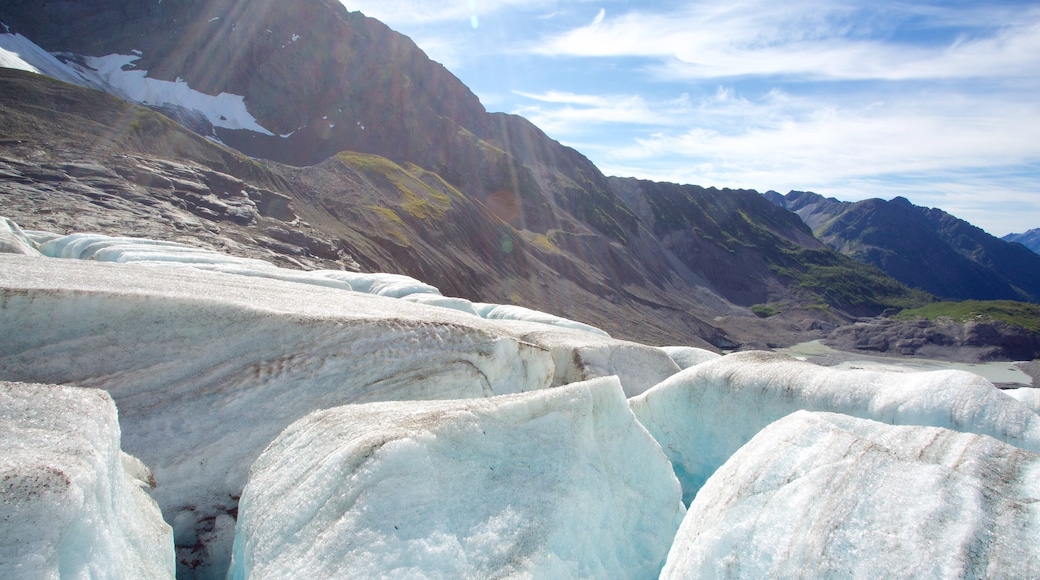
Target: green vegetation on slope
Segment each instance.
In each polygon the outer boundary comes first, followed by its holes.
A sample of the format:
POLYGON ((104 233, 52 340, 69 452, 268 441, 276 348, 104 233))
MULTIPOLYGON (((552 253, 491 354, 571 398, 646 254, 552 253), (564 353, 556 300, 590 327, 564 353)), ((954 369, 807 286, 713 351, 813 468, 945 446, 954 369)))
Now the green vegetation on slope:
POLYGON ((381 156, 351 152, 341 152, 335 157, 343 163, 360 171, 377 186, 391 190, 396 190, 399 195, 397 208, 418 219, 441 219, 452 206, 452 196, 461 197, 460 193, 436 175, 412 164, 407 164, 405 169, 392 161, 381 156))
POLYGON ((1040 332, 1040 305, 1006 300, 988 301, 967 300, 959 302, 937 302, 920 307, 901 311, 895 318, 911 320, 922 317, 933 321, 940 318, 948 318, 958 322, 966 322, 978 320, 988 320, 1002 322, 1034 332, 1040 332))
POLYGON ((880 312, 885 310, 914 308, 930 303, 933 299, 927 292, 907 287, 873 266, 854 261, 842 255, 822 249, 811 249, 799 248, 794 250, 783 249, 784 258, 777 261, 786 265, 773 267, 775 272, 794 281, 796 285, 808 295, 817 294, 829 304, 859 312, 880 312))

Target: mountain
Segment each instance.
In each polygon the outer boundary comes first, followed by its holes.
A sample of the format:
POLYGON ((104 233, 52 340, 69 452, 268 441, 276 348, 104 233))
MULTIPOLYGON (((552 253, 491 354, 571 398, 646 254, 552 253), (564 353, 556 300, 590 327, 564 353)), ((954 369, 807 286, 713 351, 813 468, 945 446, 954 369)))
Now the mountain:
POLYGON ((790 308, 789 301, 804 307, 830 305, 842 311, 864 316, 929 300, 923 294, 910 292, 879 270, 868 268, 829 249, 812 235, 812 231, 794 215, 775 206, 755 191, 708 188, 612 177, 611 182, 620 197, 630 205, 646 226, 680 262, 681 266, 696 272, 731 300, 742 305, 768 305, 777 309, 790 308))
MULTIPOLYGON (((398 272, 418 277, 462 298, 520 304, 605 328, 616 336, 663 344, 688 344, 730 348, 743 344, 787 344, 807 338, 805 329, 890 309, 922 299, 887 278, 836 293, 831 287, 840 257, 820 245, 795 221, 773 223, 757 240, 770 248, 783 241, 784 251, 769 251, 756 259, 751 241, 736 242, 749 225, 703 240, 646 223, 606 177, 583 155, 554 141, 520 116, 487 113, 473 94, 440 65, 429 60, 410 40, 339 4, 314 0, 287 8, 284 3, 207 0, 149 4, 105 2, 100 10, 38 2, 9 3, 0 8, 2 22, 61 56, 85 80, 181 122, 208 139, 195 139, 158 117, 95 94, 4 73, 19 88, 5 104, 22 128, 3 152, 22 184, 23 197, 9 197, 3 212, 25 226, 45 228, 74 219, 41 210, 40 188, 63 195, 76 218, 114 235, 129 231, 170 240, 187 235, 244 254, 271 253, 300 267, 337 267, 398 272), (246 212, 237 224, 225 208, 262 196, 293 211, 280 217, 246 212), (117 193, 98 204, 76 194, 100 184, 117 193), (88 178, 69 174, 63 166, 82 162, 104 168, 88 178), (770 304, 758 313, 789 312, 787 319, 761 320, 746 307, 770 304), (154 131, 145 136, 121 115, 145 118, 154 131), (188 218, 138 223, 140 215, 184 216, 188 218), (733 251, 747 258, 750 269, 731 268, 733 251), (56 173, 55 182, 32 180, 26 173, 56 173), (70 135, 61 148, 42 146, 64 132, 70 135), (137 207, 160 199, 161 211, 137 207), (121 112, 96 113, 103 102, 121 112), (212 171, 239 180, 222 184, 212 171), (126 217, 106 215, 118 205, 126 217), (61 127, 51 121, 56 110, 62 115, 61 127), (245 190, 248 200, 230 199, 245 190)), ((720 201, 682 206, 686 212, 726 211, 728 195, 742 196, 738 211, 716 219, 758 223, 776 222, 769 203, 747 203, 748 192, 704 191, 720 201)), ((716 220, 689 215, 690 223, 716 220)))
POLYGON ((1035 228, 1022 233, 1014 233, 1003 236, 1001 239, 1008 242, 1018 243, 1025 246, 1035 253, 1040 253, 1040 228, 1035 228))
POLYGON ((255 160, 194 134, 160 114, 110 96, 21 71, 0 69, 0 129, 6 137, 0 143, 0 212, 28 228, 55 231, 89 231, 183 241, 302 269, 325 268, 401 272, 432 282, 449 294, 480 301, 519 303, 655 342, 711 346, 701 338, 726 336, 705 320, 719 312, 740 314, 740 309, 706 288, 688 295, 675 291, 683 285, 648 259, 649 267, 639 264, 624 246, 574 226, 540 235, 504 223, 483 204, 415 164, 399 165, 381 156, 344 152, 308 168, 255 160))
POLYGON ((1009 243, 939 209, 916 206, 900 196, 890 200, 870 199, 858 202, 842 202, 813 193, 792 191, 785 196, 769 196, 770 200, 795 213, 812 228, 817 238, 830 247, 858 260, 876 266, 899 281, 946 299, 1009 300, 1040 302, 1040 257, 1019 245, 1009 243))

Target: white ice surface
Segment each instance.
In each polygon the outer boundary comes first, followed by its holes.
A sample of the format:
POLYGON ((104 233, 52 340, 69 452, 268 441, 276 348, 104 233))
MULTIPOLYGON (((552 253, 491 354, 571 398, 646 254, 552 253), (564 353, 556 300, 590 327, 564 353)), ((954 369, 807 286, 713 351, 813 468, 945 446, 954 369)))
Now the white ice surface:
MULTIPOLYGON (((411 278, 332 271, 298 272, 164 242, 26 232, 19 236, 10 224, 4 237, 48 247, 48 252, 87 260, 55 260, 0 254, 0 379, 101 387, 110 392, 120 409, 124 447, 153 467, 158 486, 153 493, 176 530, 181 561, 200 560, 200 567, 180 569, 185 576, 221 577, 231 558, 234 518, 250 464, 283 428, 311 412, 350 403, 490 397, 618 374, 626 396, 641 395, 629 402, 675 462, 688 499, 723 462, 769 423, 801 408, 838 411, 894 423, 924 423, 989 434, 1036 451, 1038 416, 979 377, 961 372, 909 373, 838 371, 760 353, 737 353, 682 371, 664 350, 532 321, 479 319, 432 287, 411 278), (407 297, 395 300, 342 291, 355 285, 368 292, 407 297)), ((390 506, 395 474, 408 474, 412 441, 405 436, 379 449, 406 449, 380 466, 381 485, 362 494, 390 506)), ((438 448, 437 440, 450 440, 451 430, 415 438, 436 451, 464 448, 463 443, 438 448)), ((533 435, 499 446, 506 451, 533 448, 533 435)), ((128 458, 123 469, 138 479, 147 479, 147 470, 128 458)), ((585 500, 556 510, 600 509, 585 500)), ((555 425, 560 418, 550 413, 530 423, 555 425)), ((371 558, 386 556, 385 545, 369 546, 371 558)), ((491 311, 497 306, 476 304, 473 312, 491 311)), ((595 439, 609 435, 583 430, 583 437, 595 439)), ((453 565, 478 566, 477 557, 453 565)), ((490 534, 471 540, 497 542, 490 534)), ((304 517, 291 520, 305 529, 304 517)), ((443 553, 419 553, 437 559, 443 553)))
POLYGON ((478 315, 487 319, 516 320, 526 321, 579 330, 608 337, 608 333, 600 329, 587 324, 550 314, 513 305, 501 305, 482 303, 475 303, 474 307, 478 315))
POLYGON ((672 358, 679 368, 684 370, 695 365, 720 358, 722 355, 703 349, 694 347, 676 346, 659 347, 672 358))
POLYGON ((394 298, 399 298, 415 294, 428 294, 440 296, 440 292, 436 287, 405 275, 385 273, 368 273, 341 271, 325 271, 326 275, 349 283, 354 291, 394 298))
POLYGON ((67 235, 54 237, 39 245, 40 252, 49 257, 124 263, 137 262, 179 262, 197 264, 230 264, 263 268, 268 268, 273 266, 261 260, 234 257, 223 253, 202 249, 180 243, 143 238, 115 237, 98 234, 82 233, 75 233, 67 235))
POLYGON ((1040 518, 1040 455, 979 435, 931 427, 894 426, 843 415, 800 411, 771 424, 743 447, 708 480, 692 504, 673 545, 661 579, 728 578, 1040 578, 1040 542, 1036 541, 1040 518))
POLYGON ((509 320, 502 320, 498 323, 507 328, 515 328, 516 336, 526 342, 536 344, 550 352, 555 364, 554 385, 567 384, 605 376, 616 376, 620 379, 626 396, 631 397, 641 394, 662 381, 679 372, 679 368, 660 348, 609 338, 599 335, 533 322, 509 320))
POLYGON ((438 294, 422 293, 417 293, 404 296, 400 299, 426 305, 452 309, 471 314, 475 316, 477 315, 471 301, 460 298, 446 297, 438 294))
POLYGON ((637 417, 657 439, 671 459, 684 489, 684 501, 690 502, 703 483, 724 462, 759 431, 777 419, 800 409, 842 413, 892 424, 935 426, 988 435, 1030 451, 1040 451, 1040 417, 1021 403, 1005 395, 980 376, 961 371, 941 371, 910 373, 857 370, 836 370, 761 351, 734 353, 685 370, 629 401, 637 417))
POLYGON ((608 374, 614 366, 622 367, 626 391, 644 388, 678 369, 659 349, 535 323, 486 320, 453 310, 313 285, 150 264, 122 264, 83 260, 37 259, 0 253, 0 379, 94 386, 109 391, 120 409, 124 447, 153 468, 158 486, 153 494, 174 527, 182 559, 215 562, 219 568, 193 571, 203 577, 223 574, 218 563, 229 558, 235 508, 251 463, 284 427, 312 411, 348 403, 411 399, 456 399, 528 391, 608 374))
POLYGON ((126 263, 132 262, 190 266, 195 268, 247 276, 269 278, 325 286, 395 298, 402 298, 411 302, 456 310, 494 320, 515 320, 589 332, 609 338, 607 333, 582 323, 522 307, 477 303, 459 298, 444 297, 436 287, 406 275, 385 273, 367 273, 336 270, 300 271, 280 268, 261 260, 242 258, 178 243, 141 238, 115 237, 98 234, 76 233, 63 236, 36 232, 43 241, 38 248, 45 256, 126 263))
POLYGON ((41 255, 36 244, 16 223, 5 217, 0 217, 0 253, 20 254, 40 257, 41 255))
MULTIPOLYGON (((173 578, 174 548, 171 527, 164 521, 157 505, 125 471, 116 406, 105 391, 62 386, 0 382, 0 577, 7 579, 22 578, 173 578)), ((147 469, 127 456, 138 478, 147 479, 147 469)))
POLYGON ((554 361, 546 350, 512 338, 485 320, 449 310, 315 286, 186 269, 72 260, 44 260, 0 254, 0 282, 2 286, 0 379, 96 386, 108 390, 120 407, 125 448, 152 467, 159 485, 154 494, 175 529, 180 546, 192 546, 199 540, 230 549, 231 528, 216 529, 229 535, 225 538, 211 538, 210 521, 234 509, 250 464, 283 427, 312 411, 346 403, 384 400, 479 397, 548 387, 554 374, 554 361))
POLYGON ((147 70, 135 70, 133 63, 140 59, 138 55, 111 54, 100 57, 87 56, 83 59, 87 67, 80 67, 76 70, 86 78, 95 80, 109 91, 135 103, 157 106, 174 105, 200 113, 215 127, 249 130, 266 135, 274 134, 261 126, 247 109, 242 96, 222 92, 215 96, 206 94, 193 89, 183 80, 167 81, 147 77, 147 70))
POLYGON ((1040 388, 1030 387, 1025 387, 1021 388, 1000 391, 1001 392, 1019 401, 1036 413, 1040 414, 1040 388))
MULTIPOLYGON (((589 337, 587 325, 525 308, 480 303, 474 304, 467 300, 442 296, 437 288, 405 275, 382 273, 360 273, 334 270, 302 271, 279 268, 260 260, 240 258, 183 244, 139 238, 113 237, 97 234, 76 233, 63 236, 48 236, 36 231, 35 236, 44 241, 38 246, 43 254, 52 257, 185 267, 237 275, 272 279, 330 287, 402 299, 409 302, 454 310, 494 320, 521 322, 521 333, 540 328, 581 331, 576 337, 573 333, 541 332, 529 340, 550 346, 556 363, 555 385, 612 375, 619 375, 629 397, 641 393, 680 369, 663 354, 668 351, 612 339, 605 333, 597 331, 589 337)), ((670 347, 688 357, 706 358, 719 356, 699 349, 670 347)))
POLYGON ((509 577, 550 578, 656 578, 685 510, 680 500, 680 488, 661 449, 631 415, 616 377, 531 393, 466 401, 402 402, 350 405, 315 413, 288 427, 257 459, 241 501, 231 578, 486 578, 509 577))
POLYGON ((21 34, 15 34, 5 33, 0 35, 0 67, 18 69, 45 75, 68 83, 99 88, 97 84, 92 84, 71 68, 21 34))
POLYGON ((117 237, 86 233, 76 233, 53 237, 39 245, 40 252, 50 257, 91 260, 124 263, 145 262, 173 265, 182 264, 202 269, 246 276, 283 280, 331 287, 388 297, 398 298, 420 295, 410 300, 472 313, 471 303, 462 299, 450 299, 442 297, 439 290, 435 287, 405 275, 385 273, 363 273, 335 270, 300 271, 280 268, 261 260, 237 257, 180 243, 142 238, 117 237))

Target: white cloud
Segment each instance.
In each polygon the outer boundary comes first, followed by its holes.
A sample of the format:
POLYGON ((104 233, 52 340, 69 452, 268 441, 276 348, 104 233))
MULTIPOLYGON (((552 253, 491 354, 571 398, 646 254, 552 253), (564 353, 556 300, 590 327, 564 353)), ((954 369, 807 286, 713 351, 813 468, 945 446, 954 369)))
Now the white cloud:
POLYGON ((592 22, 591 26, 596 26, 600 24, 604 20, 605 16, 605 9, 601 8, 592 22))
MULTIPOLYGON (((937 206, 1000 235, 1039 226, 1040 204, 1035 195, 1040 163, 1040 104, 1027 95, 1019 99, 982 95, 935 94, 922 101, 917 95, 892 95, 855 104, 793 96, 777 89, 751 101, 729 89, 721 88, 710 97, 663 103, 641 102, 646 111, 665 110, 668 106, 681 108, 681 114, 661 115, 674 120, 627 141, 611 140, 609 128, 598 132, 569 117, 569 109, 546 118, 573 120, 574 124, 559 123, 561 128, 575 130, 573 137, 562 140, 588 154, 605 173, 684 183, 787 191, 791 189, 810 190, 847 200, 903 195, 920 205, 937 206), (998 218, 1000 208, 1017 208, 998 218)), ((598 100, 586 95, 577 100, 592 104, 598 100)))
MULTIPOLYGON (((698 4, 670 12, 631 11, 616 17, 597 17, 592 23, 543 40, 529 47, 530 52, 550 56, 603 57, 647 57, 661 60, 657 70, 672 78, 700 79, 756 75, 843 79, 920 79, 1009 76, 1036 78, 1035 71, 1040 69, 1040 9, 1032 8, 1017 11, 993 10, 1007 19, 995 26, 993 13, 980 12, 974 26, 987 25, 974 36, 931 45, 892 41, 888 38, 897 19, 883 4, 871 12, 840 2, 776 2, 751 1, 732 4, 698 4)), ((969 20, 975 11, 967 15, 962 11, 947 15, 934 14, 937 21, 969 20)), ((902 13, 901 19, 914 14, 902 13)))
POLYGON ((755 120, 749 125, 736 125, 715 119, 715 127, 704 127, 695 119, 690 128, 681 132, 662 132, 636 141, 633 145, 616 149, 613 156, 616 160, 658 158, 686 158, 709 163, 718 182, 747 181, 750 176, 762 186, 780 188, 788 184, 793 188, 885 175, 908 174, 973 167, 1001 166, 1040 161, 1040 146, 1034 136, 1040 133, 1040 107, 1026 103, 982 110, 973 115, 961 108, 973 103, 896 103, 851 110, 825 104, 802 109, 807 103, 779 106, 772 102, 744 103, 739 105, 700 110, 699 117, 715 115, 723 119, 744 116, 755 120))
POLYGON ((664 125, 675 126, 689 106, 688 99, 685 95, 671 100, 648 103, 641 95, 592 95, 553 91, 537 94, 515 91, 515 94, 536 102, 516 108, 511 112, 525 117, 550 134, 561 135, 579 133, 593 125, 622 124, 659 126, 664 125))

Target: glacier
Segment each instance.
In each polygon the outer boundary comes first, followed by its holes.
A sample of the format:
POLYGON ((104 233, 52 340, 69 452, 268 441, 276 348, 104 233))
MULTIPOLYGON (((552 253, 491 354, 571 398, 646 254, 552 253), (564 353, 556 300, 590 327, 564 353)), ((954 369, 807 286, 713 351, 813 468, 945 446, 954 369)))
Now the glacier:
POLYGON ((661 348, 676 364, 680 369, 684 370, 701 363, 710 361, 722 357, 718 354, 704 349, 694 347, 674 346, 666 346, 661 348))
MULTIPOLYGON (((58 436, 9 438, 24 456, 54 457, 55 468, 80 474, 83 457, 106 457, 80 489, 121 489, 103 505, 118 518, 89 518, 97 533, 60 535, 67 528, 23 524, 19 516, 0 520, 0 577, 65 577, 66 560, 93 577, 184 577, 269 577, 334 575, 436 577, 656 577, 734 576, 845 575, 1035 576, 1038 485, 1036 457, 1040 444, 1037 388, 1002 391, 972 373, 837 370, 763 352, 720 354, 683 346, 658 347, 617 340, 575 321, 525 309, 443 296, 438 289, 408 276, 326 270, 303 272, 173 242, 83 233, 66 235, 28 230, 0 217, 0 381, 17 382, 22 399, 0 398, 2 429, 30 418, 68 416, 47 394, 96 402, 98 420, 79 420, 89 438, 63 423, 58 436), (47 445, 57 440, 87 440, 70 459, 47 445), (892 565, 877 561, 881 552, 894 554, 892 565)), ((34 504, 35 520, 83 521, 58 497, 34 504)), ((17 469, 6 450, 0 466, 17 469)))
POLYGON ((4 217, 0 217, 0 254, 16 254, 41 257, 37 244, 14 222, 8 218, 4 217))
MULTIPOLYGON (((482 397, 542 389, 610 372, 616 361, 636 361, 632 369, 656 368, 660 377, 679 370, 659 349, 532 322, 483 319, 463 312, 329 286, 285 280, 285 270, 234 260, 222 263, 208 252, 200 265, 162 259, 190 255, 148 240, 46 235, 10 229, 11 235, 62 259, 0 253, 0 325, 6 332, 0 344, 0 379, 66 384, 107 390, 119 406, 124 447, 151 467, 159 484, 152 493, 175 532, 179 562, 199 576, 220 577, 230 557, 235 517, 250 465, 283 428, 312 411, 349 403, 482 397), (206 269, 219 266, 240 269, 234 274, 206 269)), ((416 288, 406 277, 370 276, 369 289, 416 288)), ((621 374, 628 390, 648 389, 646 378, 636 373, 621 374)))
POLYGON ((137 460, 122 453, 116 405, 105 391, 52 385, 0 382, 0 571, 2 578, 173 578, 174 566, 172 531, 154 501, 138 486, 147 486, 150 476, 137 460))
POLYGON ((1040 572, 1040 544, 1036 540, 1040 518, 1040 456, 990 437, 935 427, 898 426, 837 414, 798 411, 767 426, 730 458, 706 483, 691 505, 668 557, 661 579, 816 577, 899 578, 1036 578, 1040 572))
POLYGON ((1001 391, 1005 394, 1021 402, 1036 413, 1040 414, 1040 388, 1026 387, 1011 389, 1001 391))
POLYGON ((690 368, 668 378, 646 392, 629 400, 634 413, 664 447, 684 488, 684 501, 689 503, 706 480, 743 445, 770 423, 798 410, 834 412, 894 424, 933 426, 988 435, 1027 450, 1040 452, 1040 416, 1020 402, 1002 393, 983 377, 962 371, 901 372, 854 370, 836 370, 761 351, 738 352, 690 368))
POLYGON ((503 305, 483 303, 476 303, 473 308, 482 318, 494 319, 522 320, 581 330, 609 338, 609 334, 603 330, 587 324, 542 312, 514 305, 503 305))
POLYGON ((617 378, 610 377, 536 392, 467 401, 394 402, 344 406, 311 414, 283 431, 254 464, 242 498, 230 578, 438 577, 453 578, 528 577, 535 578, 657 578, 685 509, 680 500, 681 490, 661 449, 631 414, 617 378))

